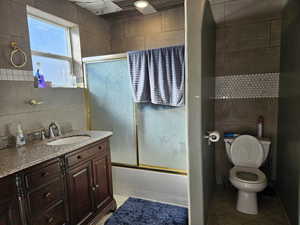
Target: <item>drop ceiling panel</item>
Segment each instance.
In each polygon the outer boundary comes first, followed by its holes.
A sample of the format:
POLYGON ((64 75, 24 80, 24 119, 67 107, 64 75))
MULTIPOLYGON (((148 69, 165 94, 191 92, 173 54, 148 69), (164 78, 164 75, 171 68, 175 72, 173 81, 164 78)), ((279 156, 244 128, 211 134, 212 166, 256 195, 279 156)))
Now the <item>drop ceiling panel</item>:
MULTIPOLYGON (((233 21, 250 18, 255 18, 259 16, 267 16, 275 12, 281 11, 287 0, 209 0, 212 5, 212 10, 217 24, 221 24, 225 22, 233 21)), ((106 18, 113 18, 125 16, 142 15, 134 6, 134 2, 137 0, 68 0, 82 7, 89 10, 97 15, 105 15, 106 18)), ((156 11, 160 11, 168 9, 175 7, 184 5, 184 0, 147 0, 156 11)))
MULTIPOLYGON (((149 3, 157 10, 161 10, 166 8, 170 8, 178 5, 182 5, 184 4, 184 0, 148 0, 149 3)), ((113 2, 117 4, 119 6, 124 10, 128 10, 135 9, 134 6, 134 2, 137 0, 113 0, 113 2)))
POLYGON ((80 6, 81 7, 86 9, 97 15, 101 15, 119 12, 120 11, 122 11, 122 8, 121 8, 111 0, 68 0, 80 6))
MULTIPOLYGON (((134 6, 134 2, 137 0, 68 0, 80 6, 81 7, 86 9, 97 15, 113 15, 123 13, 121 14, 131 13, 135 13, 140 14, 134 6)), ((184 0, 148 0, 151 5, 154 9, 158 11, 169 8, 184 4, 184 0)))

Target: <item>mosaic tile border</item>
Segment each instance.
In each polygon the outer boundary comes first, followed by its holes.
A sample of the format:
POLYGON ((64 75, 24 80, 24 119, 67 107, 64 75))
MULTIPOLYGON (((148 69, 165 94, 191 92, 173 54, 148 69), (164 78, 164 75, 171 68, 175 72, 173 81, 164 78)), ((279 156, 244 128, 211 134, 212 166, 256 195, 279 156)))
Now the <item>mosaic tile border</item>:
POLYGON ((279 98, 279 73, 265 73, 263 74, 254 74, 240 75, 224 76, 220 76, 216 77, 215 84, 215 99, 238 99, 261 98, 279 98))
MULTIPOLYGON (((263 74, 252 74, 242 75, 220 76, 215 77, 215 99, 238 99, 261 98, 279 98, 279 73, 265 73, 263 74)), ((0 80, 17 81, 34 81, 33 71, 24 70, 6 69, 0 69, 0 80)))
POLYGON ((33 72, 33 71, 24 70, 6 69, 0 69, 0 80, 15 81, 34 81, 33 72))

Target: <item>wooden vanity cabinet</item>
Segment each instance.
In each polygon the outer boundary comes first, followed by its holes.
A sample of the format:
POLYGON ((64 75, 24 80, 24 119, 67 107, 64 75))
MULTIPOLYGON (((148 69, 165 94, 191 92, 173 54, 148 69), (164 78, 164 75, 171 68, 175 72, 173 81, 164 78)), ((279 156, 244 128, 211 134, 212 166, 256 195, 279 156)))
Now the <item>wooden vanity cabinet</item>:
POLYGON ((108 138, 103 140, 62 156, 53 159, 4 178, 0 179, 0 225, 84 225, 92 223, 95 217, 99 218, 108 212, 116 209, 116 203, 113 197, 112 189, 111 166, 109 146, 108 138))
POLYGON ((115 202, 113 198, 112 188, 110 155, 108 142, 104 141, 93 145, 85 149, 77 151, 66 156, 67 168, 69 201, 70 209, 71 225, 80 225, 89 222, 95 215, 108 206, 112 210, 116 209, 115 202))
POLYGON ((16 177, 12 175, 12 176, 7 177, 0 180, 0 224, 3 225, 20 225, 21 223, 21 212, 19 206, 18 196, 15 178, 16 177))

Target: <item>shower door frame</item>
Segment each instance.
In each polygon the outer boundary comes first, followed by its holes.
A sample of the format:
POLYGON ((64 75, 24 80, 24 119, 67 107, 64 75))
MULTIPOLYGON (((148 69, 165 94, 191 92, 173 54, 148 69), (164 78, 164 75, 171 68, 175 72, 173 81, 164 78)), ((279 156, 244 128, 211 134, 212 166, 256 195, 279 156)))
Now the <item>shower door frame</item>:
MULTIPOLYGON (((87 57, 82 59, 83 64, 84 78, 84 96, 85 100, 86 122, 86 128, 89 130, 93 129, 92 128, 91 124, 92 120, 91 115, 91 104, 88 84, 86 68, 86 65, 92 63, 99 63, 113 61, 122 60, 127 59, 127 53, 120 53, 118 54, 105 55, 101 56, 87 57)), ((183 170, 164 167, 155 166, 153 165, 141 164, 139 158, 140 153, 139 149, 138 140, 138 133, 136 117, 137 103, 133 103, 134 107, 133 111, 134 111, 133 117, 134 117, 135 127, 134 131, 136 144, 136 150, 135 148, 136 153, 137 165, 135 165, 124 163, 118 163, 112 162, 112 166, 129 168, 147 170, 175 174, 187 176, 187 170, 183 170)))

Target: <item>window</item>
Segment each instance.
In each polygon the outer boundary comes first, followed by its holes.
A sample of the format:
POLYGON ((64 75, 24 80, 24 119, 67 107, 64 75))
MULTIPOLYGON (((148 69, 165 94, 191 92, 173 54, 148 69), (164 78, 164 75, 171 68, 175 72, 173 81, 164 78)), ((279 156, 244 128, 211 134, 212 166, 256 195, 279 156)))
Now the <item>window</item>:
POLYGON ((35 78, 35 87, 45 88, 46 87, 77 87, 77 81, 76 76, 74 73, 74 62, 71 43, 71 27, 60 25, 56 23, 36 17, 32 15, 28 15, 28 21, 30 42, 32 57, 33 70, 35 78))

